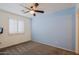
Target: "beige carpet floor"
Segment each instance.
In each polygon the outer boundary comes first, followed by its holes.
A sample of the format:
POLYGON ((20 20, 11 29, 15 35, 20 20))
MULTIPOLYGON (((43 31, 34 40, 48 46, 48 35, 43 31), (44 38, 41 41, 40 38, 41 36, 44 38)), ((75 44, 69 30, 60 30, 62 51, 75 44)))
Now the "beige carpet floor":
POLYGON ((15 46, 8 47, 3 49, 0 49, 0 55, 75 55, 75 53, 73 52, 68 51, 58 48, 46 45, 39 43, 31 41, 30 42, 22 43, 15 46))

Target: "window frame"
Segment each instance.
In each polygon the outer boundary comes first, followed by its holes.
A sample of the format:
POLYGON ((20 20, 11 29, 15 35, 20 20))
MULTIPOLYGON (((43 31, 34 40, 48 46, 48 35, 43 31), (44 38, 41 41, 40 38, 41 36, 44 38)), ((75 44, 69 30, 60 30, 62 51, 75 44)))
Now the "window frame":
POLYGON ((8 33, 11 34, 24 34, 25 32, 25 23, 23 19, 14 19, 13 17, 9 17, 8 20, 8 33), (10 28, 9 30, 10 26, 9 28, 10 25, 9 20, 11 19, 18 21, 17 22, 17 32, 13 33, 10 33, 10 28), (23 28, 24 31, 23 32, 19 32, 18 29, 18 23, 19 21, 23 21, 23 25, 24 23, 23 27, 24 29, 23 28))

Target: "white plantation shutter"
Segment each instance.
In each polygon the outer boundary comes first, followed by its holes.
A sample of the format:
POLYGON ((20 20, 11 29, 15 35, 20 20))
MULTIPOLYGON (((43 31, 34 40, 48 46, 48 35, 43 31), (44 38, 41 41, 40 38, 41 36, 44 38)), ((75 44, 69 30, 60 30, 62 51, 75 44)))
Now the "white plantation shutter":
POLYGON ((17 33, 17 21, 13 19, 9 19, 9 33, 17 33))
POLYGON ((24 31, 24 21, 23 20, 19 20, 18 23, 18 31, 19 33, 23 33, 24 31))
POLYGON ((9 33, 24 33, 24 21, 22 20, 15 20, 11 18, 9 18, 9 33))

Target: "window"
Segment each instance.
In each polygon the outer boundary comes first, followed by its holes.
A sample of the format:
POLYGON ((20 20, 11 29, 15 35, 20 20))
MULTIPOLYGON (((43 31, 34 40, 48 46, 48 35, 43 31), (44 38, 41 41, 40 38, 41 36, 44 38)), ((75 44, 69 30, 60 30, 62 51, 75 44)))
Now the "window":
POLYGON ((15 20, 11 18, 9 18, 9 33, 24 33, 24 21, 22 20, 15 20))
POLYGON ((9 33, 17 33, 17 21, 13 19, 9 19, 9 33))
POLYGON ((23 33, 24 31, 24 21, 23 20, 19 20, 18 23, 18 31, 19 33, 23 33))

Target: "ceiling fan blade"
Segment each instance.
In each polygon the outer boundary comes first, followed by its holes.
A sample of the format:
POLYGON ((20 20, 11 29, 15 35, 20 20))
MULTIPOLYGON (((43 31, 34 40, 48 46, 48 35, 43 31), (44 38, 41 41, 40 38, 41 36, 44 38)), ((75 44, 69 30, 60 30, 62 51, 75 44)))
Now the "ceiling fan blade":
POLYGON ((31 11, 27 11, 21 10, 23 13, 27 13, 31 11))
POLYGON ((26 13, 31 12, 29 11, 25 11, 27 12, 23 12, 26 13))
POLYGON ((34 10, 35 12, 44 13, 44 11, 38 10, 34 10))
POLYGON ((19 5, 29 10, 31 10, 31 9, 21 4, 19 5))

